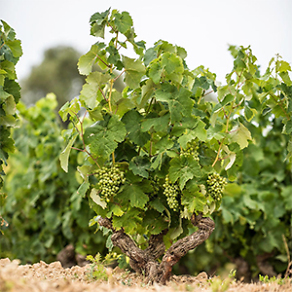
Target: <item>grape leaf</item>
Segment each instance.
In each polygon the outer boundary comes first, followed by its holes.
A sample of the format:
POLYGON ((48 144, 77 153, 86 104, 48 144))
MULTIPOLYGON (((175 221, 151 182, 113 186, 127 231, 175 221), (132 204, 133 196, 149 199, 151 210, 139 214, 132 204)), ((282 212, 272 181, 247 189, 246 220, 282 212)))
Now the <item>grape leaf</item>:
POLYGON ((105 201, 101 200, 100 196, 98 194, 98 190, 94 188, 93 188, 90 193, 90 196, 94 203, 100 206, 104 209, 106 208, 107 204, 105 201))
POLYGON ((75 141, 78 135, 79 134, 75 134, 70 140, 68 144, 64 150, 62 152, 59 157, 61 168, 66 172, 68 172, 68 165, 69 157, 71 150, 71 148, 75 141))
POLYGON ((86 79, 86 84, 84 84, 82 89, 80 93, 80 100, 84 102, 86 106, 92 109, 96 107, 97 106, 97 102, 100 102, 103 98, 103 97, 99 89, 103 86, 110 80, 110 76, 108 73, 96 72, 91 72, 86 79))
POLYGON ((98 55, 103 48, 105 48, 106 45, 103 43, 97 43, 93 45, 92 44, 90 51, 85 54, 82 56, 80 58, 77 65, 78 67, 79 73, 82 75, 87 75, 92 71, 92 67, 98 55))
POLYGON ((187 145, 187 143, 191 141, 196 138, 197 138, 201 141, 206 141, 207 137, 207 132, 205 128, 206 124, 202 121, 200 120, 198 121, 197 121, 192 129, 186 129, 181 137, 179 137, 178 141, 180 145, 181 145, 183 149, 186 149, 187 145))
POLYGON ((138 87, 139 87, 141 78, 145 73, 146 71, 144 66, 141 60, 137 59, 132 59, 125 56, 122 56, 122 61, 124 65, 125 71, 126 69, 125 78, 125 82, 130 88, 134 89, 138 87))
POLYGON ((114 115, 110 117, 107 116, 104 121, 98 122, 93 125, 94 126, 88 127, 85 131, 84 136, 84 140, 87 145, 89 145, 91 151, 94 156, 101 157, 105 159, 117 148, 118 142, 122 142, 126 134, 126 130, 124 124, 120 121, 118 116, 114 115))
POLYGON ((148 170, 150 166, 150 162, 149 161, 146 157, 136 156, 130 161, 129 165, 129 169, 136 175, 138 175, 145 178, 148 178, 149 174, 147 170, 148 170))
POLYGON ((180 122, 184 116, 185 117, 190 116, 192 110, 193 102, 190 98, 191 94, 191 92, 181 86, 180 90, 179 90, 174 86, 170 84, 164 84, 166 83, 162 84, 161 89, 159 89, 155 92, 155 96, 157 100, 158 101, 167 102, 169 106, 171 120, 173 123, 180 122))
POLYGON ((98 37, 104 38, 105 27, 107 23, 108 18, 110 11, 110 9, 109 9, 102 13, 100 13, 98 12, 92 15, 90 19, 91 29, 90 31, 91 35, 98 37))
POLYGON ((112 223, 114 228, 116 229, 120 229, 123 228, 125 232, 125 233, 130 234, 136 231, 137 229, 137 219, 140 212, 138 209, 134 208, 130 209, 121 216, 113 217, 112 223))
POLYGON ((21 41, 19 40, 9 40, 5 42, 7 43, 6 44, 10 49, 11 50, 14 57, 19 58, 23 54, 21 45, 21 41))
POLYGON ((173 183, 177 181, 178 180, 179 185, 181 190, 182 190, 187 182, 188 181, 194 177, 200 177, 202 176, 200 166, 198 162, 199 161, 194 160, 194 158, 190 156, 182 156, 174 158, 170 161, 169 175, 170 181, 173 183))
POLYGON ((158 59, 157 59, 153 61, 152 62, 150 65, 149 72, 149 76, 153 81, 156 84, 158 84, 161 78, 162 72, 163 72, 163 68, 160 60, 158 59))
POLYGON ((138 182, 137 184, 128 184, 124 185, 124 187, 118 197, 121 199, 130 201, 130 206, 132 207, 136 207, 142 209, 143 209, 149 199, 147 195, 142 191, 141 187, 138 182))
POLYGON ((127 130, 129 134, 129 138, 135 143, 140 146, 143 146, 149 141, 150 137, 149 133, 145 132, 142 132, 141 126, 141 122, 143 118, 143 117, 140 113, 135 110, 130 110, 132 111, 129 111, 123 116, 122 121, 124 123, 127 130))
POLYGON ((187 191, 189 190, 184 190, 181 198, 181 202, 183 206, 186 206, 189 213, 189 214, 193 214, 195 212, 202 212, 204 209, 205 204, 206 206, 207 200, 206 196, 198 191, 194 192, 187 191))
POLYGON ((123 34, 124 34, 132 27, 133 23, 133 21, 129 13, 127 12, 123 12, 121 13, 117 13, 115 16, 115 23, 117 27, 118 30, 123 34))
POLYGON ((170 116, 169 114, 165 114, 164 116, 160 117, 159 116, 155 118, 148 118, 143 121, 142 122, 141 127, 141 131, 144 132, 148 131, 153 127, 155 131, 160 132, 166 132, 169 126, 169 122, 170 116))
POLYGON ((241 149, 242 149, 248 146, 248 140, 252 140, 251 134, 250 132, 243 124, 239 123, 239 126, 234 127, 230 135, 231 141, 234 142, 238 143, 241 149))

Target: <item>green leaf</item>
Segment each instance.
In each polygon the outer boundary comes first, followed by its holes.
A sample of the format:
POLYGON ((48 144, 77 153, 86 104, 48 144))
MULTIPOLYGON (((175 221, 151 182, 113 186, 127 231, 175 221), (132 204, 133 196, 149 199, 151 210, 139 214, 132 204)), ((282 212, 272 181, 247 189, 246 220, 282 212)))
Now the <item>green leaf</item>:
POLYGON ((123 228, 125 233, 128 234, 136 233, 137 227, 138 229, 137 223, 137 219, 140 212, 140 211, 134 208, 133 208, 124 213, 122 216, 114 217, 112 221, 113 225, 114 228, 119 230, 119 229, 123 228))
POLYGON ((281 196, 284 198, 284 202, 286 210, 291 211, 292 209, 292 186, 286 186, 282 188, 281 192, 281 196))
POLYGON ((71 148, 75 141, 77 137, 77 134, 75 134, 70 140, 68 144, 64 150, 62 152, 59 157, 61 168, 66 172, 68 172, 68 165, 69 157, 71 150, 71 148))
POLYGON ((238 143, 241 149, 242 149, 248 146, 248 140, 252 140, 251 134, 250 132, 243 124, 239 123, 239 126, 234 127, 231 131, 230 137, 232 142, 234 142, 238 143))
POLYGON ((105 45, 104 43, 98 43, 94 45, 93 44, 89 52, 80 57, 80 58, 77 65, 78 65, 78 69, 80 74, 84 75, 88 75, 92 70, 92 67, 101 49, 102 49, 106 46, 105 45))
POLYGON ((279 74, 284 83, 288 85, 289 86, 291 86, 292 84, 292 82, 288 73, 289 72, 280 72, 279 74))
POLYGON ((160 81, 163 70, 163 68, 160 60, 156 59, 157 60, 152 61, 149 68, 149 76, 153 81, 156 84, 158 84, 160 81))
POLYGON ((292 121, 291 119, 287 121, 284 126, 283 133, 287 133, 285 134, 290 135, 292 132, 292 121))
POLYGON ((143 120, 141 126, 141 130, 142 132, 146 132, 150 130, 153 126, 153 129, 157 132, 163 132, 163 133, 167 131, 169 126, 169 122, 170 116, 169 114, 165 114, 164 116, 154 118, 150 118, 143 120))
POLYGON ((148 171, 147 171, 150 167, 150 163, 148 159, 146 157, 136 156, 137 157, 133 157, 129 164, 129 169, 135 174, 133 175, 138 175, 147 179, 149 175, 148 171))
POLYGON ((132 110, 128 112, 123 116, 122 121, 124 123, 127 130, 129 134, 129 137, 133 142, 142 147, 143 146, 149 141, 150 137, 149 133, 145 132, 142 132, 141 126, 141 122, 143 118, 143 117, 140 113, 135 110, 132 110))
POLYGON ((181 121, 183 117, 187 117, 191 115, 192 110, 193 102, 190 97, 191 96, 191 92, 182 87, 181 87, 179 91, 178 91, 176 87, 170 84, 164 84, 166 83, 162 84, 161 89, 158 89, 155 94, 157 101, 167 102, 169 106, 171 120, 174 124, 181 121))
POLYGON ((63 122, 67 121, 68 117, 68 115, 73 116, 78 114, 80 110, 80 106, 79 101, 77 98, 72 99, 74 100, 68 101, 63 105, 59 111, 59 114, 63 121, 63 122))
POLYGON ((83 182, 77 190, 71 197, 70 199, 71 203, 72 206, 71 206, 74 211, 79 211, 81 207, 81 203, 83 200, 85 196, 88 189, 89 189, 90 185, 88 182, 83 182))
POLYGON ((182 219, 180 217, 179 219, 179 226, 173 230, 170 234, 170 238, 171 240, 175 240, 178 237, 183 233, 182 223, 182 219))
POLYGON ((194 177, 200 177, 202 176, 200 166, 198 162, 199 161, 194 160, 194 158, 190 156, 179 156, 181 157, 174 158, 170 161, 169 176, 172 183, 176 182, 178 180, 181 191, 183 189, 186 183, 194 177))
POLYGON ((90 31, 91 35, 98 37, 104 38, 104 33, 110 11, 110 9, 109 9, 102 13, 100 13, 98 12, 92 15, 90 19, 91 29, 90 31))
POLYGON ((184 71, 183 62, 182 64, 182 59, 173 53, 171 53, 167 52, 162 55, 162 66, 164 67, 167 74, 175 73, 178 75, 183 73, 184 71))
POLYGON ((86 79, 86 84, 84 84, 82 89, 80 93, 80 100, 84 102, 86 106, 90 108, 91 109, 95 108, 97 106, 97 102, 100 102, 103 98, 103 97, 100 91, 102 87, 103 86, 107 84, 111 77, 108 73, 95 72, 91 72, 86 79))
POLYGON ((153 210, 150 209, 145 212, 145 216, 143 216, 143 227, 149 231, 151 235, 156 235, 160 234, 163 230, 167 229, 168 225, 168 223, 160 217, 162 216, 157 211, 153 210))
POLYGON ((279 61, 276 61, 276 72, 280 72, 278 73, 284 72, 291 71, 291 67, 289 63, 285 61, 281 60, 277 60, 279 61))
POLYGON ((189 190, 184 190, 181 198, 181 202, 183 206, 186 206, 189 213, 189 214, 193 214, 195 212, 201 212, 204 210, 204 206, 205 206, 207 202, 207 198, 203 194, 198 191, 194 192, 190 192, 189 190))
POLYGON ((166 207, 163 204, 159 198, 157 198, 155 199, 150 201, 149 204, 150 206, 156 210, 161 213, 165 210, 166 207))
POLYGON ((89 127, 85 130, 84 137, 85 143, 89 146, 91 151, 93 155, 97 157, 101 157, 107 159, 110 154, 114 152, 118 145, 118 143, 123 141, 126 134, 126 130, 123 123, 120 121, 118 116, 114 115, 110 117, 107 117, 107 120, 95 123, 93 126, 89 127))
POLYGON ((226 105, 234 100, 234 96, 231 94, 227 94, 224 98, 220 103, 221 103, 222 107, 226 105))
POLYGON ((130 206, 132 207, 136 207, 142 209, 144 208, 149 199, 147 195, 143 192, 138 182, 137 184, 125 185, 122 191, 119 195, 120 198, 126 199, 130 201, 130 206))
POLYGON ((135 89, 140 86, 141 77, 146 74, 145 73, 146 71, 144 66, 141 60, 137 59, 137 60, 129 58, 125 56, 122 56, 122 61, 124 65, 125 71, 126 69, 125 78, 125 82, 130 88, 135 89))
POLYGON ((98 190, 94 188, 93 188, 90 193, 90 196, 94 203, 100 206, 104 209, 106 208, 107 204, 106 202, 102 200, 100 196, 98 194, 99 190, 98 190))
POLYGON ((130 29, 131 29, 132 25, 133 25, 133 21, 131 17, 128 12, 121 12, 123 13, 118 13, 115 15, 115 19, 114 21, 117 27, 118 31, 124 34, 130 29))
POLYGON ((248 122, 249 122, 256 116, 257 112, 257 110, 253 108, 251 108, 247 105, 245 105, 244 112, 245 117, 248 122))
POLYGON ((181 137, 179 137, 178 141, 180 145, 181 145, 183 149, 186 149, 187 145, 187 143, 197 138, 201 141, 206 141, 207 137, 207 132, 205 128, 206 124, 203 121, 199 120, 193 129, 186 129, 181 137))
POLYGON ((19 58, 23 54, 21 45, 21 41, 19 40, 11 40, 13 41, 8 40, 7 42, 6 40, 6 45, 10 48, 14 57, 19 58))
POLYGON ((107 57, 107 61, 109 64, 113 64, 117 66, 120 63, 118 63, 120 60, 120 56, 119 52, 117 48, 114 47, 116 46, 110 45, 106 48, 106 50, 109 54, 108 59, 107 57))

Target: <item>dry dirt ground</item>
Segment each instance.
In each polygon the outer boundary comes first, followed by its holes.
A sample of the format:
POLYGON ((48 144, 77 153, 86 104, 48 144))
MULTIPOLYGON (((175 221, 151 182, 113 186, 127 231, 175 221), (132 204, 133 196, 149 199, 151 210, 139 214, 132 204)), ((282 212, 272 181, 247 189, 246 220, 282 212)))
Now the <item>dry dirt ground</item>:
POLYGON ((143 281, 143 277, 127 272, 122 271, 117 268, 113 270, 109 268, 107 271, 109 278, 107 281, 95 280, 89 280, 91 265, 87 265, 83 267, 75 266, 71 268, 63 269, 59 261, 48 264, 42 262, 32 265, 20 265, 18 260, 0 259, 0 292, 27 292, 48 292, 91 292, 95 291, 102 292, 108 291, 115 292, 146 292, 159 291, 163 292, 182 291, 191 291, 195 292, 208 291, 237 291, 241 292, 272 291, 292 291, 292 284, 291 280, 281 285, 274 281, 269 283, 262 283, 246 284, 227 278, 223 280, 217 277, 209 278, 206 273, 200 273, 197 277, 185 276, 173 276, 170 282, 165 286, 155 284, 153 285, 148 284, 143 281))

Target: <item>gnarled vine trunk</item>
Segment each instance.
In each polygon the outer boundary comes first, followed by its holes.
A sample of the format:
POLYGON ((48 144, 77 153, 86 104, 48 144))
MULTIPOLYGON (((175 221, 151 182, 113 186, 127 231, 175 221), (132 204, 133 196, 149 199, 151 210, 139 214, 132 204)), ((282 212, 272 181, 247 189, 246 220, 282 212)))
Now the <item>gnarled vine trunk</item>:
POLYGON ((193 225, 198 227, 198 230, 191 234, 179 240, 175 243, 165 252, 165 246, 163 242, 163 238, 165 231, 157 235, 152 235, 149 240, 148 247, 144 250, 140 249, 132 239, 128 235, 124 233, 123 229, 117 230, 114 229, 109 218, 100 218, 99 221, 100 226, 103 226, 113 231, 112 240, 113 245, 119 247, 123 253, 127 255, 130 259, 130 265, 136 272, 144 274, 149 282, 158 282, 164 285, 171 275, 172 267, 188 252, 204 242, 208 238, 215 228, 215 223, 211 218, 203 217, 201 214, 197 215, 193 214, 191 221, 193 225), (156 260, 164 254, 161 263, 156 260))

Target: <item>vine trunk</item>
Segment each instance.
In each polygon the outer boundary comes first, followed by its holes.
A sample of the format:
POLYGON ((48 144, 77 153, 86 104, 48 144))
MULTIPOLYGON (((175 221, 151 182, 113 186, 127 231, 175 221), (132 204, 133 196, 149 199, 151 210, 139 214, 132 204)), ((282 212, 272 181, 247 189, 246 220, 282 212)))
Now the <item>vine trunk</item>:
POLYGON ((210 218, 204 217, 200 214, 198 215, 192 214, 191 223, 199 229, 190 235, 183 238, 174 243, 166 252, 163 237, 166 234, 167 230, 157 235, 151 235, 148 243, 148 247, 144 250, 140 249, 134 241, 121 229, 116 231, 113 227, 110 219, 106 218, 99 218, 99 225, 112 230, 113 234, 111 239, 114 246, 116 246, 120 248, 122 252, 130 258, 130 266, 138 273, 142 273, 145 275, 148 282, 156 282, 162 284, 166 284, 170 277, 171 276, 172 268, 186 253, 204 242, 212 233, 215 227, 215 222, 210 218), (160 263, 156 260, 162 256, 163 256, 162 260, 160 263))

